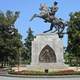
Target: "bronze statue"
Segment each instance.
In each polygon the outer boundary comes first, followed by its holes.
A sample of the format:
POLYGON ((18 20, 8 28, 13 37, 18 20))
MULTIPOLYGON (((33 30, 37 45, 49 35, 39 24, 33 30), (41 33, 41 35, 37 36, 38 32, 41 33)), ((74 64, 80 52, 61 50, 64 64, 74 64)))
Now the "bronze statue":
POLYGON ((59 3, 56 2, 55 1, 51 7, 49 7, 45 4, 40 4, 40 9, 39 7, 40 13, 41 14, 34 14, 30 20, 32 21, 34 18, 38 17, 44 19, 44 22, 48 22, 51 23, 50 29, 46 31, 43 32, 45 33, 50 31, 54 28, 52 27, 55 27, 55 31, 53 32, 57 31, 59 34, 62 33, 65 27, 66 26, 68 26, 63 22, 64 21, 60 18, 55 17, 55 15, 58 10, 57 4, 59 3))

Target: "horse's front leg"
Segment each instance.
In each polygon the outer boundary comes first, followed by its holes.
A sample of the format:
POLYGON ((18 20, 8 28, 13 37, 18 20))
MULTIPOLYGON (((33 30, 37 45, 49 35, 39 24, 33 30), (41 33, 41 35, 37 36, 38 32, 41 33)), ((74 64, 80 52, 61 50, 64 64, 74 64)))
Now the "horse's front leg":
POLYGON ((35 18, 38 17, 42 17, 40 15, 36 14, 35 14, 31 17, 30 21, 31 21, 35 18))

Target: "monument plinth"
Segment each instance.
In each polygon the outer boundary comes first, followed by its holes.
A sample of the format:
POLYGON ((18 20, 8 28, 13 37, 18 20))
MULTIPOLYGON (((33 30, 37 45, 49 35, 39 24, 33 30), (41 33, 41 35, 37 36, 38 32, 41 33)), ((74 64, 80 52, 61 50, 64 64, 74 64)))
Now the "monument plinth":
POLYGON ((44 34, 45 33, 37 35, 35 39, 34 40, 33 42, 32 40, 32 56, 31 65, 38 67, 46 68, 50 69, 48 68, 59 68, 63 67, 61 68, 65 67, 64 62, 63 54, 64 52, 62 40, 58 37, 58 34, 54 33, 46 33, 44 34))

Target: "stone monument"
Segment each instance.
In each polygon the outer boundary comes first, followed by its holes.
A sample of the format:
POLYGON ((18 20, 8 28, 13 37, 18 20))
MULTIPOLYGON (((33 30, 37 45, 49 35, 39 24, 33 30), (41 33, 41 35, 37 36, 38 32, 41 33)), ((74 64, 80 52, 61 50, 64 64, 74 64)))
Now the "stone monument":
POLYGON ((59 19, 55 17, 55 13, 56 13, 58 9, 57 4, 57 2, 53 2, 55 3, 52 5, 53 6, 48 8, 46 4, 40 4, 40 12, 41 10, 40 14, 34 14, 31 19, 32 20, 36 17, 38 17, 44 19, 44 22, 48 23, 47 22, 51 23, 50 29, 46 31, 45 31, 41 34, 37 35, 36 37, 32 42, 32 54, 31 65, 32 67, 38 69, 36 68, 48 69, 65 68, 66 66, 64 63, 64 59, 63 55, 64 57, 64 52, 63 43, 61 38, 63 37, 63 31, 66 25, 62 20, 60 17, 59 19), (56 30, 51 33, 48 31, 51 31, 53 28, 54 27, 55 29, 56 30), (50 33, 47 33, 48 32, 50 33))
POLYGON ((48 33, 44 34, 41 34, 37 35, 35 39, 34 40, 33 42, 32 40, 32 60, 31 65, 32 65, 36 66, 34 65, 39 66, 45 69, 46 67, 47 69, 54 68, 64 68, 65 67, 64 62, 64 57, 63 59, 64 54, 62 53, 64 53, 63 44, 62 40, 60 39, 56 33, 48 33))

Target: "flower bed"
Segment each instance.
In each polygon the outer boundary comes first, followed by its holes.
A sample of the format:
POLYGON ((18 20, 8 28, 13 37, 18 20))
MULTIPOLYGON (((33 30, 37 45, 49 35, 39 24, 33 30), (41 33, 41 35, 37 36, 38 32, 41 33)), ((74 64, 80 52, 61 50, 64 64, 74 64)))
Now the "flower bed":
POLYGON ((58 75, 80 75, 80 71, 78 72, 77 72, 73 70, 61 70, 63 71, 52 72, 44 73, 46 72, 34 71, 20 71, 14 72, 16 71, 10 71, 9 74, 22 75, 47 75, 51 76, 58 75))

